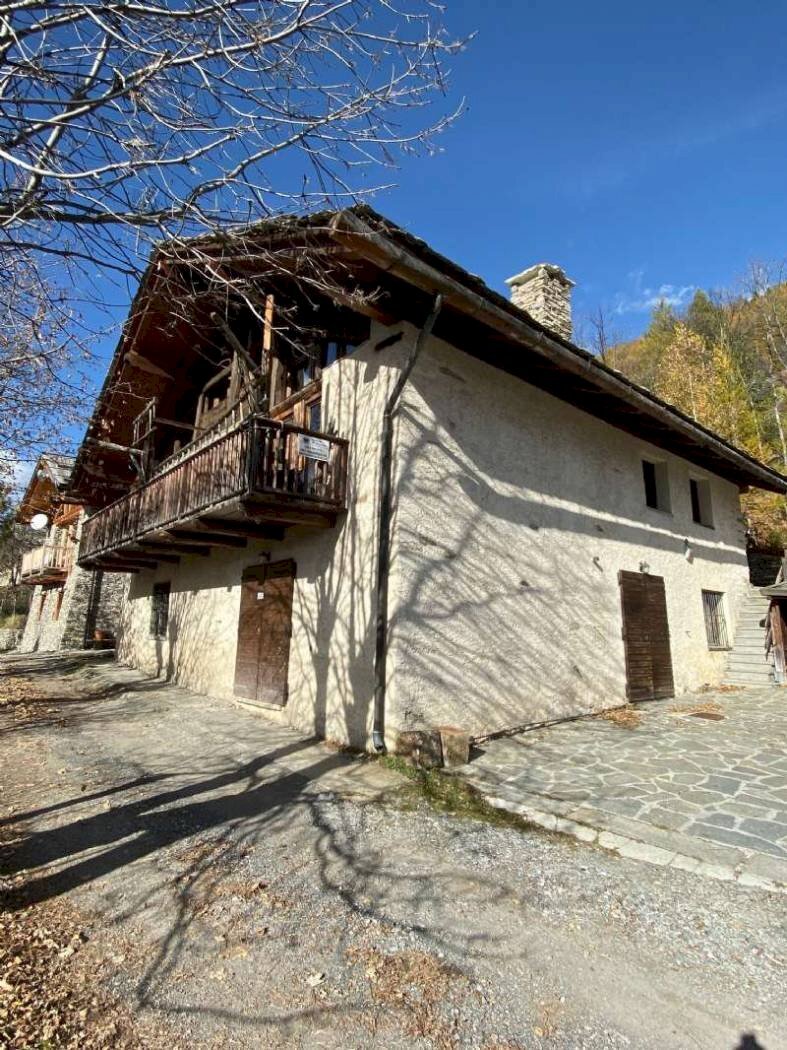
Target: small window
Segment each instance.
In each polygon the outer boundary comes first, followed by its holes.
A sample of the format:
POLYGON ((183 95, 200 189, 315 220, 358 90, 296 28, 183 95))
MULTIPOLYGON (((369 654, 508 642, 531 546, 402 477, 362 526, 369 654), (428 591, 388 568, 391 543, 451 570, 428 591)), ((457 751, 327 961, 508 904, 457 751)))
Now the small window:
POLYGON ((321 402, 318 400, 308 404, 307 415, 307 425, 309 429, 316 432, 320 432, 321 428, 321 402))
POLYGON ((723 601, 724 596, 722 592, 703 590, 702 597, 708 646, 712 650, 726 649, 730 648, 728 639, 723 601))
POLYGON ((154 584, 152 593, 150 631, 151 636, 158 638, 165 638, 167 633, 169 609, 170 587, 170 582, 162 582, 154 584))
POLYGON ((669 489, 668 468, 665 462, 658 463, 653 461, 643 460, 642 465, 646 505, 651 508, 669 512, 671 508, 669 489))
POLYGON ((692 479, 690 481, 690 493, 692 513, 693 522, 709 527, 713 527, 710 481, 692 479))

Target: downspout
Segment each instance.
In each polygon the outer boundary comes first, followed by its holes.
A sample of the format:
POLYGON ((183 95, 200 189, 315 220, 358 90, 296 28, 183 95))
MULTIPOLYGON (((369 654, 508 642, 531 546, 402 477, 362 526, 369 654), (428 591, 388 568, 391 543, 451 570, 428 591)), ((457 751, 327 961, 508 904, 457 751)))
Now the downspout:
POLYGON ((374 710, 372 737, 373 746, 378 753, 385 753, 385 714, 388 625, 388 586, 390 562, 390 536, 392 493, 391 481, 393 440, 393 420, 401 395, 426 341, 431 334, 442 307, 442 296, 438 294, 435 298, 431 311, 419 332, 412 350, 387 401, 383 416, 379 482, 378 491, 378 539, 376 605, 376 622, 374 710))

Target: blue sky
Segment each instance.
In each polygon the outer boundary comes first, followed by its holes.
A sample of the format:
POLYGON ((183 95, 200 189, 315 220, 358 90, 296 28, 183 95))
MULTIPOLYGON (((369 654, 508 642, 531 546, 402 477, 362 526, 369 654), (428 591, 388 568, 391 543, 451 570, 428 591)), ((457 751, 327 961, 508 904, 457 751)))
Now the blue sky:
POLYGON ((528 0, 481 4, 467 0, 448 1, 447 22, 459 33, 477 30, 476 40, 454 63, 453 89, 467 98, 467 113, 441 140, 442 155, 410 164, 401 172, 398 188, 376 201, 380 208, 499 289, 506 277, 537 261, 559 262, 578 283, 573 297, 578 320, 603 305, 620 339, 633 336, 646 326, 649 306, 661 293, 682 302, 696 287, 734 287, 751 260, 779 260, 787 256, 785 177, 787 173, 787 4, 760 0, 754 5, 696 0, 649 5, 629 3, 528 0))
MULTIPOLYGON (((449 0, 445 18, 453 34, 478 34, 452 65, 451 105, 464 96, 467 112, 440 138, 438 155, 409 159, 394 176, 398 186, 375 197, 373 205, 503 292, 505 278, 537 261, 557 262, 576 282, 574 306, 580 337, 585 319, 600 306, 608 313, 612 337, 629 338, 644 330, 652 304, 663 295, 681 304, 698 288, 733 288, 751 260, 781 261, 787 254, 785 175, 787 171, 787 4, 770 0, 744 6, 730 0, 665 2, 653 7, 607 0, 594 4, 572 0, 504 0, 485 5, 473 0, 449 0)), ((116 324, 125 318, 132 288, 111 294, 116 324)), ((107 360, 117 338, 117 330, 101 341, 102 360, 107 360)))

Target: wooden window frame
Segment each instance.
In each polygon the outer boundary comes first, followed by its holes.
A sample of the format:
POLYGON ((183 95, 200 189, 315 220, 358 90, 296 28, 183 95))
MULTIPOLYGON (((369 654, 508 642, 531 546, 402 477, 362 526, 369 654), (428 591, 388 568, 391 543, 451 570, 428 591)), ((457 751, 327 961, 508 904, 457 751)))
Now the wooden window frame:
POLYGON ((157 639, 166 639, 169 621, 169 609, 171 590, 171 581, 161 581, 154 584, 151 596, 150 631, 150 637, 157 639))

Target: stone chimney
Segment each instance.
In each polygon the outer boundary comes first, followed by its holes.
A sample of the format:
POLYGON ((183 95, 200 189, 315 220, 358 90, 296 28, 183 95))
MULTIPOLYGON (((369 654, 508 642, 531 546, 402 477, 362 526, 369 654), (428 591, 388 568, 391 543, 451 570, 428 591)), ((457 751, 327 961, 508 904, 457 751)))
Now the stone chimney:
POLYGON ((505 281, 511 289, 511 299, 514 304, 525 311, 535 320, 565 339, 571 339, 572 333, 571 306, 571 290, 575 284, 560 267, 547 263, 539 263, 505 281))

